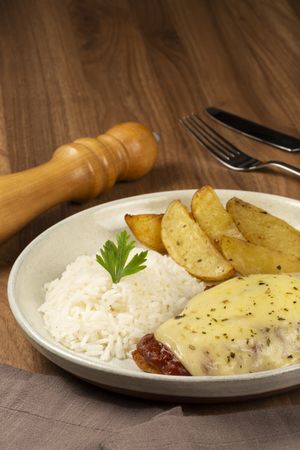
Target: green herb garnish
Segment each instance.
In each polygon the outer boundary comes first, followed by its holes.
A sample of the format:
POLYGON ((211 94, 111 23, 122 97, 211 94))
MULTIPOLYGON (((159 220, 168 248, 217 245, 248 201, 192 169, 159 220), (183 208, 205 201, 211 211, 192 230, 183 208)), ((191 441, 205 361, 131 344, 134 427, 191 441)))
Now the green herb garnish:
POLYGON ((132 238, 125 230, 117 235, 117 245, 109 239, 100 250, 101 255, 97 254, 96 257, 97 262, 109 272, 112 278, 113 283, 118 283, 122 277, 136 273, 146 268, 145 262, 147 257, 148 251, 143 251, 139 254, 135 254, 131 260, 126 264, 130 251, 135 247, 135 242, 129 238, 132 238))

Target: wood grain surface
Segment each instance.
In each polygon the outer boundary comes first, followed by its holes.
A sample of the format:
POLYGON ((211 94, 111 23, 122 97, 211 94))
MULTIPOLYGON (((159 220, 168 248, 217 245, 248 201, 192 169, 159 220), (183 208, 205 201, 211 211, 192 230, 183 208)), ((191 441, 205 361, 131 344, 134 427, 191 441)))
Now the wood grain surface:
MULTIPOLYGON (((205 116, 204 109, 208 106, 218 106, 300 138, 300 4, 297 0, 74 0, 0 0, 0 175, 27 169, 47 161, 58 146, 82 136, 96 136, 117 123, 132 120, 140 122, 159 132, 161 136, 158 162, 150 174, 136 181, 117 184, 112 190, 85 204, 66 203, 56 206, 40 216, 0 247, 0 331, 1 335, 0 362, 41 373, 59 373, 58 369, 32 348, 17 325, 8 307, 6 291, 7 279, 12 264, 19 253, 37 235, 56 222, 83 209, 112 200, 137 194, 175 189, 196 188, 208 183, 217 188, 239 189, 277 194, 300 199, 299 178, 274 171, 239 173, 228 170, 207 154, 178 124, 179 118, 193 111, 205 116)), ((289 154, 251 140, 214 124, 221 133, 251 155, 264 159, 280 159, 300 167, 300 154, 289 154)), ((264 400, 209 407, 212 413, 223 410, 227 411, 300 401, 300 390, 264 400)))

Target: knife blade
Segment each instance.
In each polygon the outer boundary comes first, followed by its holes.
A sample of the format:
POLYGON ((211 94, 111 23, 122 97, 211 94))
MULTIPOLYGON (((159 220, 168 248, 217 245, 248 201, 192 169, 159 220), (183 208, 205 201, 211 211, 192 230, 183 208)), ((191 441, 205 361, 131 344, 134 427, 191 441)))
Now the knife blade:
POLYGON ((206 111, 213 119, 229 128, 249 137, 283 150, 290 152, 300 152, 300 139, 280 132, 256 123, 223 110, 213 107, 209 107, 206 111))

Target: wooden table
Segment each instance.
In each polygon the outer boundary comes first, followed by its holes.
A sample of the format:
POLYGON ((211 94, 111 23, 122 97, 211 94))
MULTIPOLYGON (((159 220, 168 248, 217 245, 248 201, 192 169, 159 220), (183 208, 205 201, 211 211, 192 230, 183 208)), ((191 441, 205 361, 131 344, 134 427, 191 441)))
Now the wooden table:
MULTIPOLYGON (((6 288, 9 271, 17 255, 38 234, 59 220, 88 207, 115 199, 142 193, 176 189, 195 188, 208 183, 217 188, 241 189, 278 194, 300 199, 299 178, 277 172, 238 173, 226 169, 213 159, 178 126, 178 118, 193 111, 202 114, 206 106, 215 105, 295 135, 300 135, 300 7, 299 1, 181 0, 121 0, 106 1, 16 0, 12 2, 0 0, 0 171, 2 175, 32 167, 48 160, 57 146, 83 135, 96 136, 118 122, 132 120, 139 121, 161 133, 160 153, 156 166, 150 174, 134 182, 118 184, 109 192, 93 201, 83 204, 62 204, 45 213, 0 247, 0 336, 0 361, 27 370, 45 373, 58 373, 58 369, 37 352, 27 341, 12 316, 7 303, 6 288)), ((216 126, 225 136, 252 155, 270 159, 278 158, 300 167, 300 154, 292 155, 258 143, 216 126)), ((258 407, 300 401, 300 390, 263 400, 209 408, 210 412, 258 407)))

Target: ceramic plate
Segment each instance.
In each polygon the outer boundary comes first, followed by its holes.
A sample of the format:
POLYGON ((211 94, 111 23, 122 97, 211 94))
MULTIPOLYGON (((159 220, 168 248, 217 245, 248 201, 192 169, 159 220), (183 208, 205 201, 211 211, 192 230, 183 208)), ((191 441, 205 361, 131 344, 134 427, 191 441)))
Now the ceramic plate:
MULTIPOLYGON (((125 225, 123 218, 125 213, 158 213, 164 211, 169 202, 174 199, 179 199, 188 205, 195 190, 183 190, 142 195, 115 201, 94 207, 72 216, 56 224, 44 232, 28 245, 15 262, 10 274, 8 286, 8 296, 11 309, 17 321, 33 345, 45 356, 54 363, 73 374, 90 382, 112 390, 143 397, 190 401, 222 401, 264 395, 292 388, 300 384, 300 364, 270 371, 232 376, 205 376, 185 377, 148 374, 139 370, 131 360, 103 362, 88 358, 70 351, 54 341, 44 327, 42 316, 38 311, 38 307, 43 301, 43 285, 57 277, 64 271, 66 265, 82 254, 93 254, 99 250, 99 246, 109 238, 113 238, 125 225)), ((300 228, 300 202, 292 199, 261 193, 230 190, 216 190, 223 203, 235 196, 259 206, 284 219, 295 227, 300 228)))

